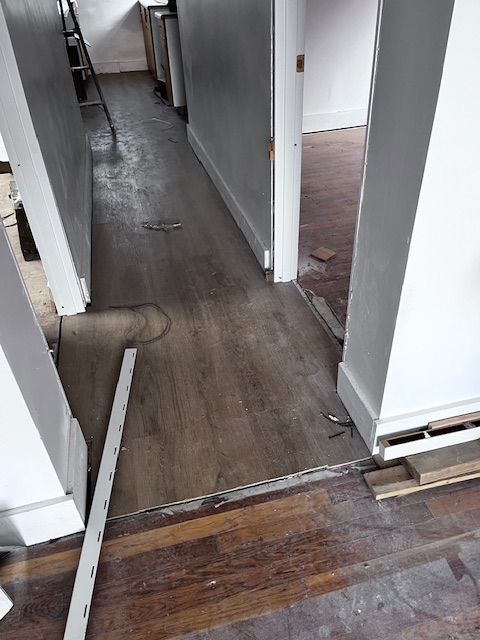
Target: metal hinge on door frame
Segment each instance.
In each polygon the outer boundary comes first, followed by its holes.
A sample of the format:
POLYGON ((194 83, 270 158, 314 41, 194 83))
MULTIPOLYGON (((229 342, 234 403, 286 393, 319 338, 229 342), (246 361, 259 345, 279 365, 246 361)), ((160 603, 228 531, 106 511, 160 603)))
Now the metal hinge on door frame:
POLYGON ((297 57, 296 69, 298 73, 303 73, 305 68, 305 55, 300 53, 297 57))
POLYGON ((274 137, 270 137, 269 141, 268 142, 268 156, 270 161, 274 161, 275 159, 275 141, 274 137))

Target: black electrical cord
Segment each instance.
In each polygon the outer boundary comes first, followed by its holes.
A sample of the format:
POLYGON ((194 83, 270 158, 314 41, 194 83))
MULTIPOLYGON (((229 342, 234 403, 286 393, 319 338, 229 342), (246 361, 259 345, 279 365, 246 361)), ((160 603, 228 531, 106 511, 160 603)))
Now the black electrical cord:
POLYGON ((157 342, 164 338, 170 331, 172 325, 172 321, 169 315, 158 305, 154 303, 141 303, 141 304, 129 306, 130 305, 113 305, 109 307, 112 309, 126 309, 138 314, 145 320, 145 318, 138 310, 143 309, 141 308, 151 307, 159 311, 163 315, 166 320, 166 325, 161 333, 148 340, 143 341, 139 341, 137 344, 141 346, 149 345, 157 342))

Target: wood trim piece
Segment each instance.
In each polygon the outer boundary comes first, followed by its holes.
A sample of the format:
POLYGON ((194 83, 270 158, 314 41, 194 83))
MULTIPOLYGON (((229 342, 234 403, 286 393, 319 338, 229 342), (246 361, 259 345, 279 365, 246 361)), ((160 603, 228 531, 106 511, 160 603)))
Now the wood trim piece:
POLYGON ((150 13, 150 9, 140 4, 139 5, 142 27, 144 39, 147 64, 149 70, 155 77, 156 73, 155 66, 154 45, 153 40, 151 18, 150 13))
POLYGON ((436 487, 453 484, 470 480, 480 478, 480 472, 472 473, 440 480, 427 484, 422 485, 410 475, 403 465, 398 465, 364 474, 364 479, 371 490, 376 500, 380 500, 392 497, 398 497, 436 487))
POLYGON ((428 429, 432 430, 449 426, 454 426, 462 424, 466 422, 473 422, 480 421, 480 411, 474 413, 466 414, 454 417, 455 418, 447 418, 430 422, 428 425, 428 429))
POLYGON ((480 441, 464 443, 457 445, 404 458, 402 462, 409 472, 411 476, 417 480, 420 484, 427 484, 435 481, 480 471, 480 441))
POLYGON ((98 476, 76 576, 63 640, 82 640, 85 636, 87 628, 90 609, 108 509, 121 442, 137 351, 136 349, 126 349, 124 355, 114 399, 98 476))
POLYGON ((459 444, 476 440, 480 438, 480 420, 470 421, 471 417, 478 414, 470 414, 462 417, 462 421, 446 420, 432 428, 406 433, 384 438, 379 441, 379 452, 382 460, 392 460, 459 444))

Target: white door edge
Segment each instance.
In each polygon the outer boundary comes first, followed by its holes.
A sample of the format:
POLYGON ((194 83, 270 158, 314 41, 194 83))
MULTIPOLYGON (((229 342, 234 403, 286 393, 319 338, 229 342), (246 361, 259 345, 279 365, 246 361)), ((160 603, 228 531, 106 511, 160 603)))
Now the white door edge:
POLYGON ((297 55, 305 55, 305 22, 306 0, 274 0, 274 66, 273 81, 275 161, 274 166, 273 211, 273 266, 275 282, 286 282, 297 279, 299 231, 302 150, 303 97, 304 72, 297 72, 297 55))

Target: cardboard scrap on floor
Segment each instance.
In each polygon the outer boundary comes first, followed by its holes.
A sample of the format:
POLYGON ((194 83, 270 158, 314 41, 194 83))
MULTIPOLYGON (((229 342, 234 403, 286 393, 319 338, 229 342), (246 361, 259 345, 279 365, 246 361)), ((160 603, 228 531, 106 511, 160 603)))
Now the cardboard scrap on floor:
POLYGON ((319 247, 310 254, 313 257, 321 261, 326 262, 328 261, 336 255, 336 252, 332 250, 325 247, 319 247))

